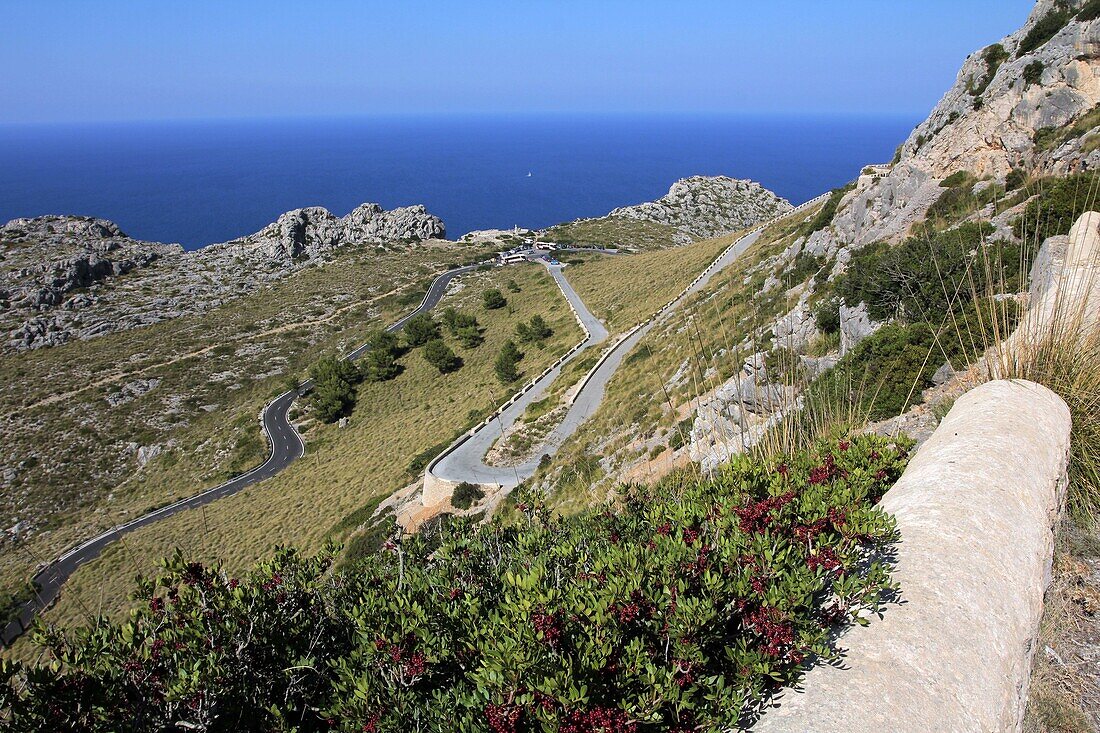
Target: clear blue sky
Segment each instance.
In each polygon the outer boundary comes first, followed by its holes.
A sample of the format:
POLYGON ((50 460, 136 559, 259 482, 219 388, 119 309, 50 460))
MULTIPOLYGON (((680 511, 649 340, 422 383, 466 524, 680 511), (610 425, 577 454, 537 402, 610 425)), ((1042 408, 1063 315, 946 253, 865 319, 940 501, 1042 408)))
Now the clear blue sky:
POLYGON ((1020 27, 1034 3, 1030 0, 415 0, 215 0, 0 0, 4 39, 0 47, 0 122, 70 121, 465 112, 891 112, 924 115, 950 85, 965 55, 1020 27))

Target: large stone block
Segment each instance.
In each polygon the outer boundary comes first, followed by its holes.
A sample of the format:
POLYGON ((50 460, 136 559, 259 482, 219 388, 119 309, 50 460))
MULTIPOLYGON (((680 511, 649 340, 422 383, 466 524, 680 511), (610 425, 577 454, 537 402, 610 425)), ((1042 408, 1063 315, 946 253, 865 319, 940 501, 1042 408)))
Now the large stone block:
POLYGON ((754 729, 766 732, 917 733, 1019 731, 1025 706, 1031 663, 1053 556, 1053 528, 1064 498, 1071 423, 1066 403, 1045 387, 1025 381, 994 381, 962 396, 929 441, 917 452, 900 481, 883 497, 882 508, 896 517, 901 536, 894 577, 900 584, 900 604, 889 604, 882 617, 841 637, 840 644, 847 647, 840 665, 814 667, 799 690, 783 692, 754 729))

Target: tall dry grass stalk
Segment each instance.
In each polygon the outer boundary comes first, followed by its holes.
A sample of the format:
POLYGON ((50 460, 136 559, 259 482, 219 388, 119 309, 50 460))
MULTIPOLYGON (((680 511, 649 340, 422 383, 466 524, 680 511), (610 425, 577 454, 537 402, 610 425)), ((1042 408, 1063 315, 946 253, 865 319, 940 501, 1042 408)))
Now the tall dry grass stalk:
POLYGON ((1065 400, 1072 413, 1071 476, 1067 506, 1076 518, 1096 519, 1100 509, 1100 213, 1088 212, 1080 217, 1067 238, 1051 238, 1041 250, 1034 267, 1026 312, 1014 334, 996 344, 989 355, 989 377, 1027 379, 1047 386, 1065 400))

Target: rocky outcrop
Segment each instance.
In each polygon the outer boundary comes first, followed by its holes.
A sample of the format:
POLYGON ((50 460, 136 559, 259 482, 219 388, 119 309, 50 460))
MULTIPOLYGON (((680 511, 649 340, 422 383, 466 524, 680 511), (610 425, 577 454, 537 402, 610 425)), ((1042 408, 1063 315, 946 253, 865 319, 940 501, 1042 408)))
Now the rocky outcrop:
POLYGON ((318 259, 346 244, 398 242, 445 238, 446 231, 442 220, 431 214, 421 205, 386 211, 379 204, 368 203, 358 207, 341 219, 321 207, 304 208, 284 213, 276 221, 254 234, 224 243, 203 248, 195 255, 201 259, 239 258, 266 266, 286 267, 301 259, 318 259))
POLYGON ((142 242, 129 238, 113 222, 87 217, 61 216, 45 216, 31 219, 15 219, 0 227, 0 244, 3 254, 0 264, 4 278, 0 286, 0 307, 9 308, 35 309, 60 305, 70 291, 84 288, 147 266, 159 259, 177 257, 183 253, 181 246, 142 242))
POLYGON ((608 216, 653 222, 674 227, 696 238, 709 238, 730 232, 749 228, 758 223, 788 212, 793 208, 790 203, 753 181, 732 179, 724 176, 714 177, 696 176, 680 180, 673 184, 667 195, 656 201, 615 209, 608 216))
POLYGON ((930 206, 944 193, 938 183, 956 172, 966 170, 979 177, 1002 179, 1016 167, 1044 176, 1100 168, 1100 20, 1083 20, 1075 16, 1083 1, 1039 0, 1023 28, 998 42, 976 52, 965 60, 954 84, 931 113, 900 147, 896 165, 860 178, 857 186, 845 195, 829 228, 816 236, 815 251, 835 251, 883 240, 897 241, 907 235, 914 223, 923 220, 930 206), (1059 18, 1065 23, 1049 40, 1028 51, 1021 46, 1039 24, 1048 25, 1051 14, 1062 8, 1067 8, 1059 18))
POLYGON ((9 351, 53 346, 201 312, 334 255, 340 248, 348 245, 406 243, 445 237, 444 223, 420 205, 387 211, 377 204, 363 204, 342 219, 319 207, 290 211, 257 233, 224 243, 211 245, 194 252, 184 252, 180 245, 144 242, 130 238, 113 222, 88 217, 52 216, 13 220, 0 227, 0 332, 9 351))
POLYGON ((879 506, 895 518, 900 535, 892 577, 900 586, 900 603, 887 604, 881 618, 869 618, 869 625, 840 637, 843 664, 814 666, 806 675, 798 691, 783 692, 774 708, 767 709, 754 729, 766 733, 909 731, 1020 731, 1032 658, 1052 562, 1055 524, 1065 495, 1071 422, 1069 409, 1055 393, 1029 381, 991 381, 961 397, 879 506))

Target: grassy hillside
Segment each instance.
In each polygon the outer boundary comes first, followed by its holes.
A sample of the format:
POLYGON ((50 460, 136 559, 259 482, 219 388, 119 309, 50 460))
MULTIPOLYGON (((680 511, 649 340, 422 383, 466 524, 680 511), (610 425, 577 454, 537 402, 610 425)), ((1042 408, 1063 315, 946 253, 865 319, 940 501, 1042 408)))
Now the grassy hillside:
POLYGON ((729 235, 680 247, 673 250, 614 256, 565 257, 573 264, 567 272, 570 282, 593 314, 600 318, 612 333, 624 332, 645 319, 679 293, 739 235, 729 235))
POLYGON ((322 353, 358 345, 369 327, 386 322, 416 306, 432 277, 453 261, 483 255, 483 248, 434 245, 395 251, 344 251, 334 263, 306 269, 270 287, 237 298, 210 312, 80 342, 0 358, 0 408, 6 416, 0 431, 0 465, 13 468, 0 495, 0 512, 6 528, 25 518, 32 527, 17 544, 7 540, 0 550, 0 586, 13 588, 30 576, 34 566, 95 533, 145 511, 209 487, 260 462, 267 450, 256 419, 262 406, 322 353), (154 446, 162 452, 141 468, 137 454, 139 446, 154 446))
POLYGON ((330 530, 355 509, 410 482, 416 476, 407 469, 419 453, 450 440, 465 426, 476 421, 511 392, 497 381, 492 366, 503 341, 515 337, 515 325, 541 314, 555 332, 542 348, 524 345, 526 355, 520 365, 525 374, 535 375, 581 338, 581 332, 556 285, 540 265, 525 265, 472 274, 441 302, 440 308, 452 307, 475 314, 485 330, 483 345, 469 351, 448 340, 465 364, 453 374, 441 375, 415 349, 400 359, 405 371, 393 381, 360 385, 357 405, 346 428, 316 424, 306 433, 307 455, 280 476, 199 511, 189 511, 127 537, 73 577, 57 607, 46 615, 49 620, 74 623, 100 611, 115 612, 125 607, 135 574, 153 572, 156 561, 180 547, 190 556, 225 561, 230 568, 241 568, 271 553, 276 544, 290 544, 307 551, 317 550, 330 536, 330 530), (481 291, 492 286, 505 292, 509 306, 488 312, 481 305, 481 291), (505 284, 513 279, 521 291, 512 293, 505 284))
POLYGON ((586 246, 615 247, 638 251, 665 249, 681 245, 692 239, 674 227, 654 222, 628 219, 623 217, 604 217, 579 220, 554 226, 541 233, 544 240, 565 244, 586 246))

